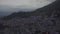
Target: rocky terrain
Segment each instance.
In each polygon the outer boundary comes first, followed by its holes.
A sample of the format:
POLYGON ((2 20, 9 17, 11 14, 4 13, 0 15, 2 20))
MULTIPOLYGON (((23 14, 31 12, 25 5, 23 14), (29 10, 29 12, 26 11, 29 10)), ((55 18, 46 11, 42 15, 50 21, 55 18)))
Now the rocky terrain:
POLYGON ((46 34, 44 32, 49 32, 51 34, 58 34, 60 30, 60 9, 59 11, 60 7, 59 3, 60 5, 60 0, 56 0, 58 1, 54 2, 51 4, 42 8, 40 8, 32 12, 17 12, 16 14, 16 12, 8 16, 6 16, 2 18, 0 18, 0 24, 1 22, 0 26, 0 30, 1 32, 0 33, 3 34, 41 34, 41 32, 43 32, 42 34, 46 34))

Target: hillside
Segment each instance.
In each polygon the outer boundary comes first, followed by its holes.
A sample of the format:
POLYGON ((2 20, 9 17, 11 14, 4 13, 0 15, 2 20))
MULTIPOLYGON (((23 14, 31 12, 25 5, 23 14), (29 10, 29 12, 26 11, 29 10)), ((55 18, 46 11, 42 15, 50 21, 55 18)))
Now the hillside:
POLYGON ((55 32, 59 32, 60 31, 60 0, 57 0, 56 2, 54 2, 51 4, 44 7, 40 8, 32 12, 18 12, 17 13, 16 12, 8 16, 5 16, 4 18, 0 19, 0 23, 4 24, 0 26, 2 31, 3 30, 5 32, 9 34, 9 32, 12 34, 13 32, 14 34, 40 34, 42 31, 45 34, 44 32, 50 32, 51 34, 55 33, 58 34, 58 33, 55 32), (5 25, 3 26, 3 25, 5 25), (2 26, 2 27, 1 27, 2 26))

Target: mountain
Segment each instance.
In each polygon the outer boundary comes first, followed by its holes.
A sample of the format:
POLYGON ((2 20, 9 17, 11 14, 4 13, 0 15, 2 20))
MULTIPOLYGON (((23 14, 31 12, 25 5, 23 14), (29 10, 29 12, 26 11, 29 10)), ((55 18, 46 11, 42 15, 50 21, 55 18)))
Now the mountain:
MULTIPOLYGON (((35 11, 37 13, 44 12, 49 16, 53 14, 54 12, 58 14, 60 13, 60 0, 58 0, 56 1, 51 4, 44 7, 40 8, 35 11)), ((60 15, 59 14, 59 16, 60 16, 60 15)))
POLYGON ((23 11, 12 13, 11 15, 7 16, 6 16, 2 19, 4 20, 0 19, 0 23, 1 23, 3 24, 0 24, 1 26, 0 25, 1 29, 0 28, 1 32, 3 30, 5 32, 7 33, 5 34, 9 33, 13 33, 12 32, 15 34, 40 34, 41 32, 45 33, 43 32, 47 32, 51 33, 52 31, 52 34, 57 33, 55 32, 59 32, 60 34, 60 9, 59 11, 60 7, 59 9, 60 5, 59 7, 60 1, 60 0, 57 1, 49 5, 42 8, 40 8, 34 11, 30 12, 21 12, 23 11), (3 27, 3 25, 4 25, 4 26, 3 27), (6 30, 6 28, 7 28, 7 29, 6 30))
POLYGON ((60 12, 60 0, 58 0, 54 2, 53 3, 41 8, 40 8, 36 10, 37 12, 42 11, 46 11, 50 12, 48 11, 59 10, 60 12))
POLYGON ((26 18, 32 16, 44 15, 49 17, 50 16, 54 13, 55 16, 57 14, 55 13, 59 13, 58 14, 59 17, 60 9, 60 1, 58 0, 56 1, 51 4, 44 7, 43 7, 31 12, 24 12, 20 11, 16 13, 12 13, 11 15, 4 17, 4 19, 11 19, 15 17, 26 18), (57 12, 56 12, 56 11, 57 11, 57 12))

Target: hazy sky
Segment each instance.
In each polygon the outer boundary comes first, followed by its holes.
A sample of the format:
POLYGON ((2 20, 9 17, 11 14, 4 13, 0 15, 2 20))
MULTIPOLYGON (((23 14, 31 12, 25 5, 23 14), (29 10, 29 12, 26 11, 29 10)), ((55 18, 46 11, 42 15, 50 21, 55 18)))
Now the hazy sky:
POLYGON ((42 7, 49 4, 54 1, 56 0, 0 0, 0 5, 12 6, 13 7, 24 6, 30 6, 30 8, 33 7, 37 7, 35 8, 42 7))
POLYGON ((30 10, 31 8, 31 10, 35 9, 40 8, 49 4, 55 1, 56 0, 0 0, 0 15, 3 15, 1 16, 11 14, 13 12, 22 10, 26 11, 24 10, 30 10))

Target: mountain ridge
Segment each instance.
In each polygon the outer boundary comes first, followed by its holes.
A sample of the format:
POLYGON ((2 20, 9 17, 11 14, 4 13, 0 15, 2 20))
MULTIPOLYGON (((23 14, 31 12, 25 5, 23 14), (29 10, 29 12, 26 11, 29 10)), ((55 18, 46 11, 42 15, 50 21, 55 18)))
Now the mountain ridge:
POLYGON ((17 12, 17 13, 14 13, 8 16, 4 17, 5 20, 7 18, 7 19, 10 18, 10 19, 14 17, 20 17, 20 18, 29 18, 30 16, 38 16, 38 15, 44 15, 50 17, 52 15, 53 12, 57 13, 55 11, 59 11, 57 12, 58 14, 60 13, 60 10, 59 9, 60 9, 60 5, 59 4, 60 4, 60 1, 58 0, 52 3, 53 3, 44 7, 40 8, 36 10, 31 12, 17 12), (59 12, 59 13, 58 13, 59 12))

